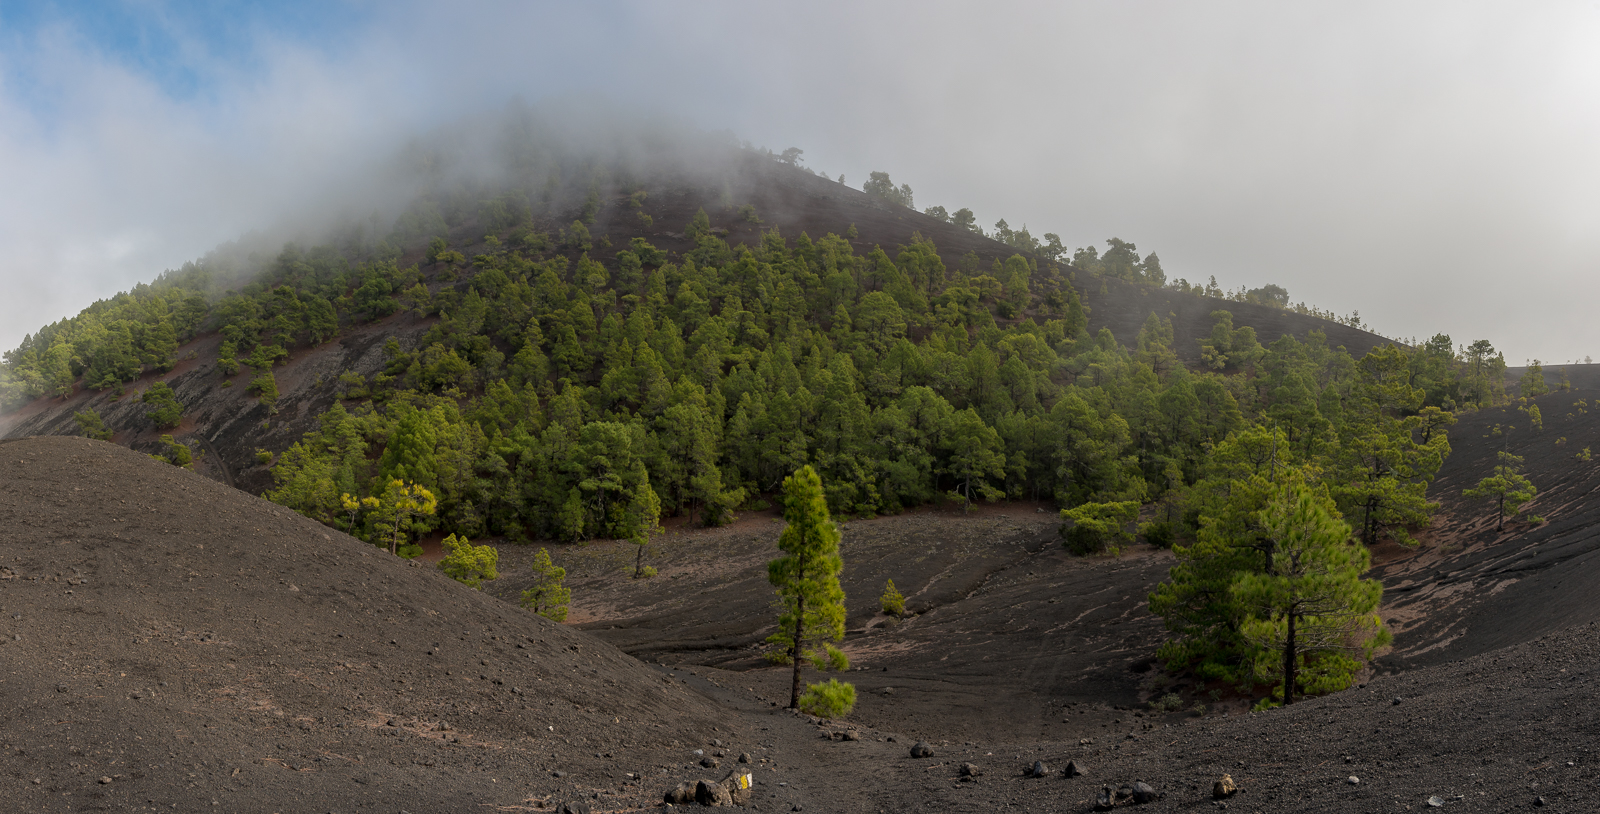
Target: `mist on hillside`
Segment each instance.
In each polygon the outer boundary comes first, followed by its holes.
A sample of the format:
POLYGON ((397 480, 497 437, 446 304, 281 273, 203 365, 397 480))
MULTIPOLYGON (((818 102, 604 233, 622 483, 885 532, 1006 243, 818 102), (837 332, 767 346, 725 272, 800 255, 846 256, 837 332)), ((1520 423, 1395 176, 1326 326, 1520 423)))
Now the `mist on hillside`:
POLYGON ((484 3, 447 9, 404 3, 286 18, 234 8, 208 27, 147 7, 110 8, 146 47, 113 38, 95 18, 63 9, 0 14, 0 166, 6 167, 0 231, 9 259, 0 272, 0 348, 14 348, 24 334, 244 235, 297 220, 367 220, 376 204, 407 198, 366 189, 382 165, 414 141, 447 128, 456 139, 475 139, 511 98, 602 101, 615 110, 666 117, 778 150, 802 148, 808 165, 859 189, 873 170, 916 188, 918 207, 970 208, 986 230, 1001 219, 1082 248, 1116 235, 1160 249, 1170 274, 1234 289, 1275 284, 1340 315, 1359 309, 1367 323, 1391 336, 1486 336, 1513 361, 1582 359, 1599 343, 1581 309, 1599 249, 1591 232, 1594 116, 1571 100, 1588 98, 1597 15, 1581 7, 1460 10, 1459 6, 1345 6, 1337 12, 1248 4, 1201 10, 1177 4, 1089 4, 985 14, 934 2, 912 20, 893 7, 812 6, 804 11, 700 3, 693 12, 640 3, 597 9, 484 3), (1514 271, 1523 285, 1497 284, 1514 271))

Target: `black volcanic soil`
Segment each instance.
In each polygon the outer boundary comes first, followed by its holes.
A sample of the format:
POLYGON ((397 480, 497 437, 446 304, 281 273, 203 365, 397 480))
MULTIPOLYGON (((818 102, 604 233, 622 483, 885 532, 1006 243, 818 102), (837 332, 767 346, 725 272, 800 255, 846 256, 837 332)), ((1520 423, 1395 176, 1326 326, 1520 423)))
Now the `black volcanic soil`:
MULTIPOLYGON (((863 812, 1087 811, 1098 787, 1144 780, 1166 795, 1143 811, 1213 811, 1209 783, 1225 771, 1245 789, 1227 805, 1249 811, 1401 811, 1426 808, 1430 796, 1459 811, 1522 811, 1542 796, 1549 811, 1593 811, 1600 802, 1595 730, 1596 623, 1553 616, 1508 590, 1482 592, 1474 611, 1522 619, 1502 632, 1509 646, 1465 655, 1480 626, 1361 688, 1264 714, 1216 704, 1205 715, 1152 713, 1139 700, 1170 689, 1146 666, 1158 629, 1143 613, 1143 595, 1164 570, 1167 554, 1138 548, 1118 559, 1070 559, 1053 542, 1053 520, 1028 504, 847 522, 844 536, 858 711, 845 722, 819 722, 778 709, 787 673, 758 663, 753 648, 772 616, 760 567, 778 523, 755 515, 728 529, 668 536, 651 555, 663 573, 640 583, 620 572, 628 551, 597 544, 557 551, 573 570, 575 625, 553 625, 492 596, 512 592, 530 549, 506 548, 505 577, 480 593, 240 492, 112 445, 67 437, 0 442, 0 696, 1 796, 8 810, 45 811, 550 811, 567 802, 606 812, 657 807, 666 788, 747 765, 756 778, 752 809, 863 812), (872 603, 885 575, 895 577, 917 616, 890 628, 872 603), (907 750, 918 739, 934 745, 935 757, 913 760, 907 750), (1071 780, 1056 773, 1071 758, 1090 770, 1071 780), (1020 776, 1037 759, 1053 772, 1043 779, 1020 776), (975 781, 958 778, 960 762, 980 768, 975 781), (695 764, 720 752, 719 768, 695 764)), ((1575 603, 1595 592, 1575 575, 1542 586, 1548 601, 1575 603)), ((1399 630, 1397 655, 1426 642, 1426 625, 1399 630)), ((1487 414, 1462 420, 1461 473, 1471 470, 1470 431, 1487 414)), ((1456 604, 1433 609, 1438 624, 1471 617, 1456 604)), ((1579 511, 1548 507, 1552 529, 1579 511)), ((1442 545, 1434 540, 1409 556, 1420 562, 1442 545)))

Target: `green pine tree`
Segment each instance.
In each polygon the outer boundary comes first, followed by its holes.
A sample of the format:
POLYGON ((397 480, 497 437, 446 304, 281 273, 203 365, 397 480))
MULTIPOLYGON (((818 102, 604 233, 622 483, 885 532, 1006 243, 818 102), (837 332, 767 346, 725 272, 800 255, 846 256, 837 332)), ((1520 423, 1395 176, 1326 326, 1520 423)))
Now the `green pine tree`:
POLYGON ((1244 638, 1268 651, 1257 662, 1258 677, 1282 672, 1282 703, 1292 703, 1296 689, 1303 686, 1313 692, 1327 692, 1345 688, 1359 667, 1352 654, 1370 658, 1372 651, 1391 639, 1376 611, 1382 596, 1382 583, 1361 577, 1371 564, 1368 549, 1353 541, 1349 525, 1342 520, 1325 492, 1300 484, 1290 484, 1261 514, 1262 529, 1275 542, 1265 573, 1242 573, 1232 586, 1232 593, 1250 613, 1241 628, 1244 638))
POLYGON ((784 481, 786 527, 777 544, 786 555, 768 563, 769 582, 776 588, 781 609, 777 631, 766 640, 782 647, 775 660, 793 665, 790 708, 799 708, 802 690, 801 675, 803 657, 809 657, 818 669, 847 669, 849 660, 829 642, 844 638, 845 596, 838 579, 844 564, 839 552, 840 533, 829 514, 821 480, 810 466, 804 466, 784 481))
POLYGON ((1463 497, 1476 500, 1487 499, 1495 503, 1497 515, 1497 532, 1503 531, 1503 522, 1508 510, 1514 515, 1537 494, 1537 489, 1520 471, 1524 458, 1500 450, 1494 474, 1484 478, 1474 487, 1462 491, 1463 497))
POLYGON ((520 605, 555 622, 563 622, 568 614, 571 592, 564 584, 566 569, 554 565, 547 550, 541 547, 535 554, 532 570, 534 579, 532 586, 521 593, 520 605))

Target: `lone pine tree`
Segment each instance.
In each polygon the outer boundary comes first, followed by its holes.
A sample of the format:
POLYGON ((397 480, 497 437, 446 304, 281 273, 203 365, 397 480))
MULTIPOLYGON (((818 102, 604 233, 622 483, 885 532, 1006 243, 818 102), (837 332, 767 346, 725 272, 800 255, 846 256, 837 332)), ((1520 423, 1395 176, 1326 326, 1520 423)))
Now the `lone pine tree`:
POLYGON ((1297 685, 1306 684, 1311 691, 1330 691, 1345 688, 1358 665, 1347 653, 1360 653, 1366 657, 1391 638, 1376 612, 1382 593, 1382 583, 1361 577, 1371 563, 1368 549, 1353 540, 1351 529, 1322 490, 1294 482, 1262 512, 1261 525, 1274 544, 1265 573, 1241 573, 1231 591, 1250 614, 1242 626, 1243 637, 1265 650, 1258 663, 1258 674, 1265 677, 1282 670, 1283 704, 1292 704, 1297 685), (1302 678, 1297 675, 1309 657, 1319 657, 1315 670, 1302 678))
POLYGON ((1497 514, 1497 532, 1503 531, 1503 522, 1508 509, 1514 516, 1523 505, 1532 500, 1537 493, 1536 487, 1519 471, 1524 459, 1505 451, 1499 451, 1495 473, 1479 481, 1476 486, 1462 491, 1463 497, 1470 499, 1488 499, 1495 503, 1497 514))
POLYGON ((801 674, 803 657, 809 657, 818 669, 846 669, 849 663, 844 653, 827 642, 841 640, 844 634, 845 596, 838 579, 844 565, 839 552, 840 533, 830 516, 820 477, 808 464, 784 480, 786 526, 777 546, 787 555, 768 563, 769 582, 776 588, 781 609, 777 631, 767 640, 782 647, 775 660, 793 665, 790 707, 799 709, 802 691, 801 674))

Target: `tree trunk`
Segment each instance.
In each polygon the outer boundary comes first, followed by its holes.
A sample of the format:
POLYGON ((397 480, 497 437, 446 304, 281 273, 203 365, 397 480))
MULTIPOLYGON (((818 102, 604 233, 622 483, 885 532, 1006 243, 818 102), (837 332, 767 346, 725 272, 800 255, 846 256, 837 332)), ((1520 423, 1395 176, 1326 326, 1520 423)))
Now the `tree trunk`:
POLYGON ((1284 653, 1284 671, 1285 675, 1284 692, 1284 705, 1292 704, 1296 674, 1295 670, 1296 666, 1296 637, 1295 622, 1296 616, 1292 611, 1288 614, 1287 625, 1287 634, 1284 653))
POLYGON ((645 547, 641 545, 637 546, 636 561, 636 568, 634 576, 634 579, 639 579, 642 574, 642 555, 645 547))
POLYGON ((804 605, 804 594, 798 596, 795 626, 790 653, 793 667, 790 708, 798 709, 798 702, 801 692, 801 659, 804 605))
POLYGON ((1504 493, 1502 492, 1497 503, 1497 533, 1503 532, 1504 502, 1504 493))

